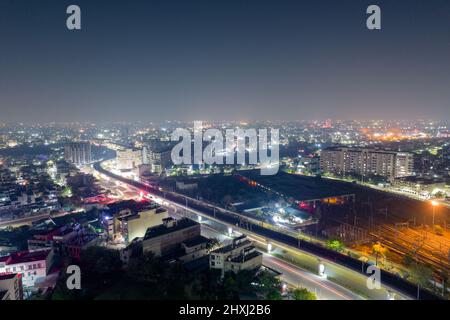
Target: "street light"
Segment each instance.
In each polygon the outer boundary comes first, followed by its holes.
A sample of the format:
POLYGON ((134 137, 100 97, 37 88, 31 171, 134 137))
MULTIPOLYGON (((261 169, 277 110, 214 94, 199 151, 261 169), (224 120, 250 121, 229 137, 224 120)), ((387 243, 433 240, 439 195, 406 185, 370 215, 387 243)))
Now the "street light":
POLYGON ((435 210, 438 205, 439 207, 439 202, 435 201, 436 200, 432 200, 431 203, 433 209, 432 212, 432 228, 434 228, 435 222, 435 210))

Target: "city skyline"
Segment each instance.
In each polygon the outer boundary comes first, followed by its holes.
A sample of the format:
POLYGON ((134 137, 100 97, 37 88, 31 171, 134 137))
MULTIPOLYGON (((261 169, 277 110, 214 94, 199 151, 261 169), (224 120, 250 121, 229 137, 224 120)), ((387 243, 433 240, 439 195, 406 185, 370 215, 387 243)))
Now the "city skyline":
POLYGON ((5 1, 0 4, 0 36, 6 43, 0 62, 0 107, 3 122, 45 123, 52 122, 107 122, 148 120, 157 122, 176 119, 181 121, 204 120, 246 120, 383 119, 387 120, 420 119, 449 120, 450 54, 450 3, 434 0, 432 5, 425 5, 419 1, 377 1, 381 9, 382 30, 367 30, 366 25, 368 1, 315 2, 233 1, 209 3, 204 1, 184 3, 177 1, 136 1, 133 5, 122 3, 77 1, 82 13, 82 30, 68 31, 65 25, 69 1, 46 0, 37 4, 24 1, 5 1))
POLYGON ((60 304, 52 301, 111 301, 113 313, 129 317, 134 309, 120 307, 120 301, 145 301, 145 308, 168 316, 205 318, 276 317, 280 311, 303 310, 305 300, 329 301, 450 300, 450 1, 446 0, 153 0, 114 1, 108 0, 0 0, 0 306, 12 300, 39 301, 50 304, 43 314, 60 304))

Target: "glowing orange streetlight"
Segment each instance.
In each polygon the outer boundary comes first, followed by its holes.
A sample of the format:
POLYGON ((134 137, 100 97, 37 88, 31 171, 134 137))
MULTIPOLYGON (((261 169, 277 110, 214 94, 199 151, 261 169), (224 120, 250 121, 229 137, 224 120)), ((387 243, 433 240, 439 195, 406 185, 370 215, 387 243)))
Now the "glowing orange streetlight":
POLYGON ((432 212, 433 214, 432 226, 434 229, 435 221, 435 210, 438 205, 439 207, 439 202, 434 200, 432 200, 431 203, 433 210, 432 212))

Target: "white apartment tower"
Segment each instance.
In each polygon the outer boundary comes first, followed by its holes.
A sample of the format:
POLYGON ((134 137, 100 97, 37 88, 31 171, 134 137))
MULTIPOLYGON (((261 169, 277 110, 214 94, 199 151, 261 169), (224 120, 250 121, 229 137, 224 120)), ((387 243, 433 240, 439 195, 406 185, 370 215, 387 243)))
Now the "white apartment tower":
POLYGON ((80 166, 90 163, 92 161, 91 146, 89 142, 76 142, 70 143, 65 145, 64 154, 65 160, 74 164, 80 166))

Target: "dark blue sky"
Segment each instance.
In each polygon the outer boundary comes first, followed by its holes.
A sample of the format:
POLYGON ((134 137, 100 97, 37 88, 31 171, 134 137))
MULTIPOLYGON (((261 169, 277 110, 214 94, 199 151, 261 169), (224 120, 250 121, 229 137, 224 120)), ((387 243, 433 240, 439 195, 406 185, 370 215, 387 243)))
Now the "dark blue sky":
POLYGON ((450 120, 450 0, 407 1, 323 0, 296 1, 274 0, 162 0, 158 1, 66 0, 0 0, 0 122, 23 121, 27 122, 103 120, 107 121, 134 120, 156 121, 160 120, 297 119, 333 118, 344 119, 384 118, 388 119, 429 118, 450 120), (77 3, 82 9, 82 30, 74 32, 66 29, 66 6, 77 3), (366 9, 369 4, 378 4, 382 10, 382 31, 366 30, 366 9))

